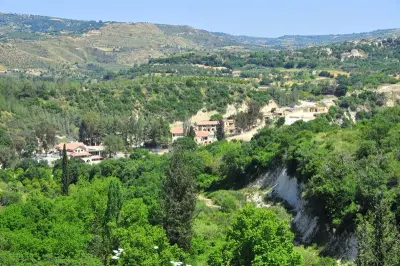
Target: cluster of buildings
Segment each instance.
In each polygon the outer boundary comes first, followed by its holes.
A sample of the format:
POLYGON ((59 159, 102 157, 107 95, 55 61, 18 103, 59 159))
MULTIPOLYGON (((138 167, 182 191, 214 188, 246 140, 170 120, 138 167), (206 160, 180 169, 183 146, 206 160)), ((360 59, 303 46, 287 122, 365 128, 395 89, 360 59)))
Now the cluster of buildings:
MULTIPOLYGON (((199 121, 192 124, 195 132, 195 137, 194 139, 198 145, 203 145, 210 144, 217 141, 216 133, 220 125, 220 121, 199 121)), ((227 119, 223 120, 222 119, 225 136, 235 135, 236 131, 235 123, 233 119, 227 119)), ((185 133, 183 127, 175 127, 170 130, 173 142, 180 138, 185 136, 185 133)))
POLYGON ((67 154, 70 158, 79 158, 86 162, 87 163, 94 164, 99 162, 105 158, 103 155, 105 150, 104 146, 86 146, 84 143, 80 142, 72 142, 68 143, 61 143, 56 146, 56 150, 59 154, 59 156, 62 156, 64 144, 65 144, 66 148, 67 154))
POLYGON ((276 109, 269 112, 264 115, 265 120, 273 120, 280 117, 285 117, 285 125, 290 125, 294 123, 299 120, 302 120, 306 122, 310 121, 315 119, 317 115, 329 112, 328 109, 325 105, 317 106, 319 105, 312 105, 308 106, 298 107, 280 108, 276 109))

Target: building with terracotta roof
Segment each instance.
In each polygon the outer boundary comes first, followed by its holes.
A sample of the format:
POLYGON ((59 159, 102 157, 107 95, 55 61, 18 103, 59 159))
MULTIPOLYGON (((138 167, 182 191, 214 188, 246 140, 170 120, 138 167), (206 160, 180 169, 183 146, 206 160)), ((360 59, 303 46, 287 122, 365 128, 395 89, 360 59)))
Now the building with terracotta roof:
POLYGON ((170 132, 172 136, 172 140, 173 142, 177 140, 179 138, 184 137, 184 132, 183 128, 176 127, 178 128, 172 128, 170 131, 170 132))
POLYGON ((56 149, 61 152, 63 151, 63 148, 64 144, 65 144, 67 152, 74 153, 78 153, 84 151, 86 151, 86 147, 84 143, 80 142, 71 142, 69 143, 61 143, 56 146, 56 149))
POLYGON ((215 136, 213 132, 203 131, 196 131, 196 133, 195 140, 198 145, 203 145, 210 144, 216 141, 216 140, 215 136))
POLYGON ((218 124, 219 126, 219 121, 199 121, 201 122, 196 122, 194 123, 195 129, 196 131, 200 131, 215 132, 217 129, 218 124))
POLYGON ((83 160, 88 163, 91 163, 95 161, 99 161, 103 159, 104 158, 102 155, 104 151, 104 146, 87 146, 80 142, 70 142, 70 143, 61 143, 56 146, 56 149, 59 153, 61 157, 62 155, 64 144, 65 144, 66 148, 67 154, 70 158, 79 158, 83 160))
MULTIPOLYGON (((199 121, 201 122, 197 122, 194 124, 196 132, 197 131, 203 131, 212 132, 212 133, 216 132, 220 122, 218 121, 199 121)), ((226 135, 232 135, 236 133, 236 129, 235 122, 233 119, 224 119, 223 122, 224 130, 226 135)))

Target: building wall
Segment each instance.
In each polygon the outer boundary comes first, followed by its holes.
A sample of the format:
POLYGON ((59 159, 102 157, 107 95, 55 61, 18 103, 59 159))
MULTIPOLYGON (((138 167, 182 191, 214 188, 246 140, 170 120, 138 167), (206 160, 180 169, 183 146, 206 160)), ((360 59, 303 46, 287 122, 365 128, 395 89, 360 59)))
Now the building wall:
POLYGON ((203 126, 203 125, 201 126, 197 126, 197 130, 200 131, 202 131, 213 132, 217 130, 217 127, 214 125, 207 125, 203 126))
POLYGON ((172 140, 173 142, 182 137, 184 137, 184 134, 172 134, 172 140))
POLYGON ((80 153, 86 151, 86 149, 84 149, 81 147, 78 148, 73 151, 76 153, 80 153))

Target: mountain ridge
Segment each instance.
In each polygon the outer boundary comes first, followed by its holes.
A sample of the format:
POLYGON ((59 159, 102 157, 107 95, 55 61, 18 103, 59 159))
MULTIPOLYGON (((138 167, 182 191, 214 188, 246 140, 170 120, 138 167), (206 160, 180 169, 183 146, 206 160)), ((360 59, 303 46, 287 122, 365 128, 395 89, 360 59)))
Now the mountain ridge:
POLYGON ((4 13, 0 13, 0 69, 50 69, 86 67, 87 64, 95 64, 108 69, 119 69, 132 66, 133 64, 146 62, 150 59, 188 51, 202 51, 209 52, 217 50, 234 48, 240 51, 251 51, 268 48, 283 49, 301 48, 310 46, 327 45, 335 43, 368 38, 387 38, 400 36, 400 29, 377 30, 371 32, 339 35, 335 34, 327 35, 287 35, 276 38, 243 36, 239 36, 218 32, 213 32, 186 25, 174 25, 139 22, 134 23, 109 21, 109 22, 76 20, 45 16, 4 13))
POLYGON ((108 20, 104 21, 71 19, 52 16, 46 16, 29 14, 15 13, 0 12, 0 23, 4 20, 3 17, 6 16, 13 16, 27 18, 38 19, 44 19, 56 21, 77 22, 81 22, 94 23, 98 25, 103 26, 106 24, 152 24, 158 27, 164 27, 187 28, 191 30, 195 30, 201 32, 212 34, 219 36, 228 36, 233 39, 254 39, 268 41, 290 38, 325 38, 330 37, 335 38, 346 37, 351 38, 358 37, 374 37, 378 36, 389 37, 396 37, 400 35, 400 28, 396 28, 380 29, 369 31, 360 32, 344 33, 316 34, 287 34, 276 37, 258 36, 253 36, 245 34, 233 34, 217 31, 213 31, 204 29, 196 28, 190 25, 186 24, 177 24, 155 23, 142 21, 132 22, 128 22, 108 20))

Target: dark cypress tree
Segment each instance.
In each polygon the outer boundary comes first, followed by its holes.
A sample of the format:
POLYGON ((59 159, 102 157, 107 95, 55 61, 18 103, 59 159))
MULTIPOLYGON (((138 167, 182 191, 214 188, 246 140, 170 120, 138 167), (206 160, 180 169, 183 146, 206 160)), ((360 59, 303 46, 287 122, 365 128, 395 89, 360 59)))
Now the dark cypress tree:
POLYGON ((196 133, 193 126, 190 126, 189 129, 187 136, 193 139, 196 137, 196 133))
POLYGON ((68 157, 66 149, 66 145, 64 144, 63 148, 62 167, 62 194, 64 195, 68 195, 68 189, 70 181, 69 171, 68 162, 68 157))
POLYGON ((219 123, 217 127, 216 136, 218 141, 223 140, 225 137, 224 125, 224 121, 222 120, 223 119, 219 120, 219 123))
POLYGON ((162 205, 163 203, 164 216, 163 223, 168 238, 171 244, 176 244, 184 250, 189 250, 192 237, 192 221, 195 209, 197 195, 196 195, 195 172, 190 152, 186 151, 178 150, 173 152, 169 169, 167 172, 167 176, 163 186, 162 205))

